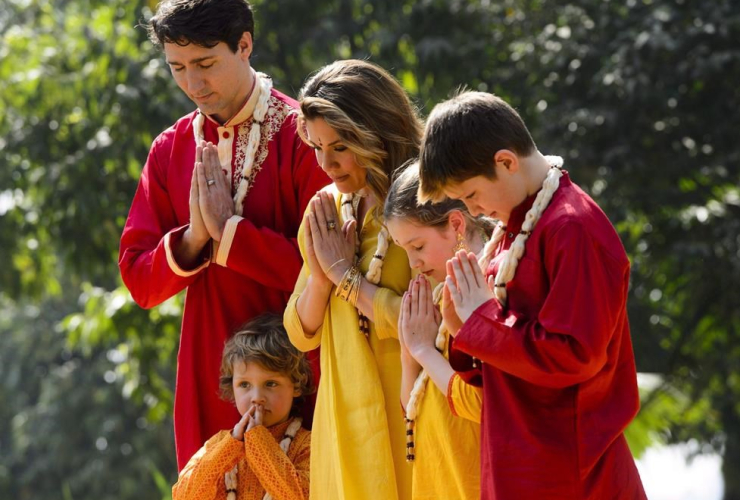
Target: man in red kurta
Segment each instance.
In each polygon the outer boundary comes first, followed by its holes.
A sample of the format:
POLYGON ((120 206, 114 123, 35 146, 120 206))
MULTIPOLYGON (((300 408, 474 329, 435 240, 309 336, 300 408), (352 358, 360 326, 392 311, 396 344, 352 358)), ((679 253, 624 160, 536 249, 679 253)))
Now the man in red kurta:
POLYGON ((447 297, 454 302, 458 318, 445 318, 457 326, 452 348, 482 361, 483 385, 481 484, 482 499, 594 500, 646 498, 623 431, 640 408, 626 306, 630 264, 617 233, 601 209, 559 168, 563 159, 541 156, 517 112, 493 95, 470 92, 458 96, 434 109, 428 121, 421 156, 421 197, 434 198, 443 195, 463 200, 473 215, 489 215, 501 222, 486 250, 490 259, 485 278, 474 255, 461 252, 448 264, 447 297))
POLYGON ((306 205, 315 192, 328 183, 313 154, 296 133, 295 101, 273 89, 268 76, 254 72, 249 63, 252 48, 253 18, 248 4, 243 0, 204 0, 189 2, 163 2, 149 24, 150 37, 162 46, 177 84, 199 107, 154 139, 121 239, 119 262, 123 280, 137 303, 145 308, 154 307, 187 287, 178 360, 174 415, 178 464, 181 469, 205 441, 220 430, 232 428, 240 418, 234 407, 218 398, 218 378, 221 355, 226 339, 247 320, 266 311, 283 312, 302 265, 296 237, 306 205))

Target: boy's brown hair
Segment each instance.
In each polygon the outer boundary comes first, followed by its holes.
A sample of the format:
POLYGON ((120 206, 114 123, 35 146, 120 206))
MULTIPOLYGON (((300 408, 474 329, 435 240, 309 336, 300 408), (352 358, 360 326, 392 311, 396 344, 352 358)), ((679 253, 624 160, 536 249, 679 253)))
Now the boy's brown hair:
POLYGON ((227 341, 224 348, 221 365, 220 390, 221 397, 228 401, 234 402, 233 384, 233 367, 236 362, 257 363, 267 370, 283 374, 290 378, 302 396, 295 398, 290 414, 295 414, 303 402, 304 397, 314 392, 313 375, 309 364, 303 353, 297 350, 290 342, 282 321, 282 316, 272 313, 266 313, 252 319, 237 331, 232 338, 227 341))
POLYGON ((481 175, 495 180, 494 157, 497 151, 507 149, 523 157, 528 156, 536 151, 536 146, 525 124, 517 112, 501 98, 488 93, 468 91, 463 91, 450 99, 436 105, 428 118, 422 140, 419 162, 420 186, 418 194, 419 202, 439 201, 445 198, 443 188, 450 184, 458 184, 470 178, 481 175))

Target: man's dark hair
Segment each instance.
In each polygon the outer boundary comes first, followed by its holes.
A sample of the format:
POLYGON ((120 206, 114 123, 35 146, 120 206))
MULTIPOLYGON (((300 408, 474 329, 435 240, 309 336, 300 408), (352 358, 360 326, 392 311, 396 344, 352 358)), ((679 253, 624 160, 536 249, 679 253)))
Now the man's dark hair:
POLYGON ((233 52, 237 51, 239 42, 244 32, 254 35, 254 19, 250 4, 245 0, 164 0, 158 4, 156 13, 149 21, 146 27, 149 38, 155 45, 162 46, 166 43, 173 43, 183 46, 192 43, 199 46, 210 48, 224 41, 233 52))

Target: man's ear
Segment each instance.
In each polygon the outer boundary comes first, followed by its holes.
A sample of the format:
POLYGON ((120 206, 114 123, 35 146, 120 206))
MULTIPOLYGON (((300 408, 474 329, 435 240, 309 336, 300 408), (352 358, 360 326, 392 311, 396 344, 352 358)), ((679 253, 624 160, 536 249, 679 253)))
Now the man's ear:
POLYGON ((253 48, 253 44, 252 35, 248 32, 245 31, 242 36, 238 43, 238 47, 237 51, 242 59, 248 61, 251 56, 253 48))
POLYGON ((298 386, 294 386, 294 390, 293 397, 296 398, 302 396, 302 392, 298 386))
POLYGON ((507 149, 503 149, 496 152, 494 156, 494 162, 497 167, 503 167, 507 172, 511 174, 517 172, 520 166, 519 161, 518 155, 514 152, 507 149))

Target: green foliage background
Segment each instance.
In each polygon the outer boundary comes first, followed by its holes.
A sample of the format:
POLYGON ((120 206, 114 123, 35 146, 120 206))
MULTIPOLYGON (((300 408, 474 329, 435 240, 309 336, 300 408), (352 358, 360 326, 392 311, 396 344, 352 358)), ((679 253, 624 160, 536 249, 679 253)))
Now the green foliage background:
MULTIPOLYGON (((307 75, 332 59, 365 57, 391 70, 411 94, 424 114, 461 85, 497 93, 511 102, 525 118, 543 152, 563 155, 574 179, 593 195, 617 225, 633 264, 630 313, 639 370, 662 373, 662 385, 646 393, 642 412, 628 434, 635 454, 651 443, 693 440, 724 455, 725 499, 740 499, 740 211, 738 126, 740 103, 740 3, 729 0, 585 0, 564 2, 549 0, 386 0, 254 1, 257 29, 253 66, 274 76, 276 87, 295 97, 307 75)), ((0 9, 0 498, 167 498, 176 475, 170 418, 182 297, 176 297, 151 312, 138 309, 122 286, 116 265, 118 240, 148 147, 157 134, 194 107, 172 83, 162 57, 136 25, 151 15, 154 3, 141 0, 5 0, 0 9)))

